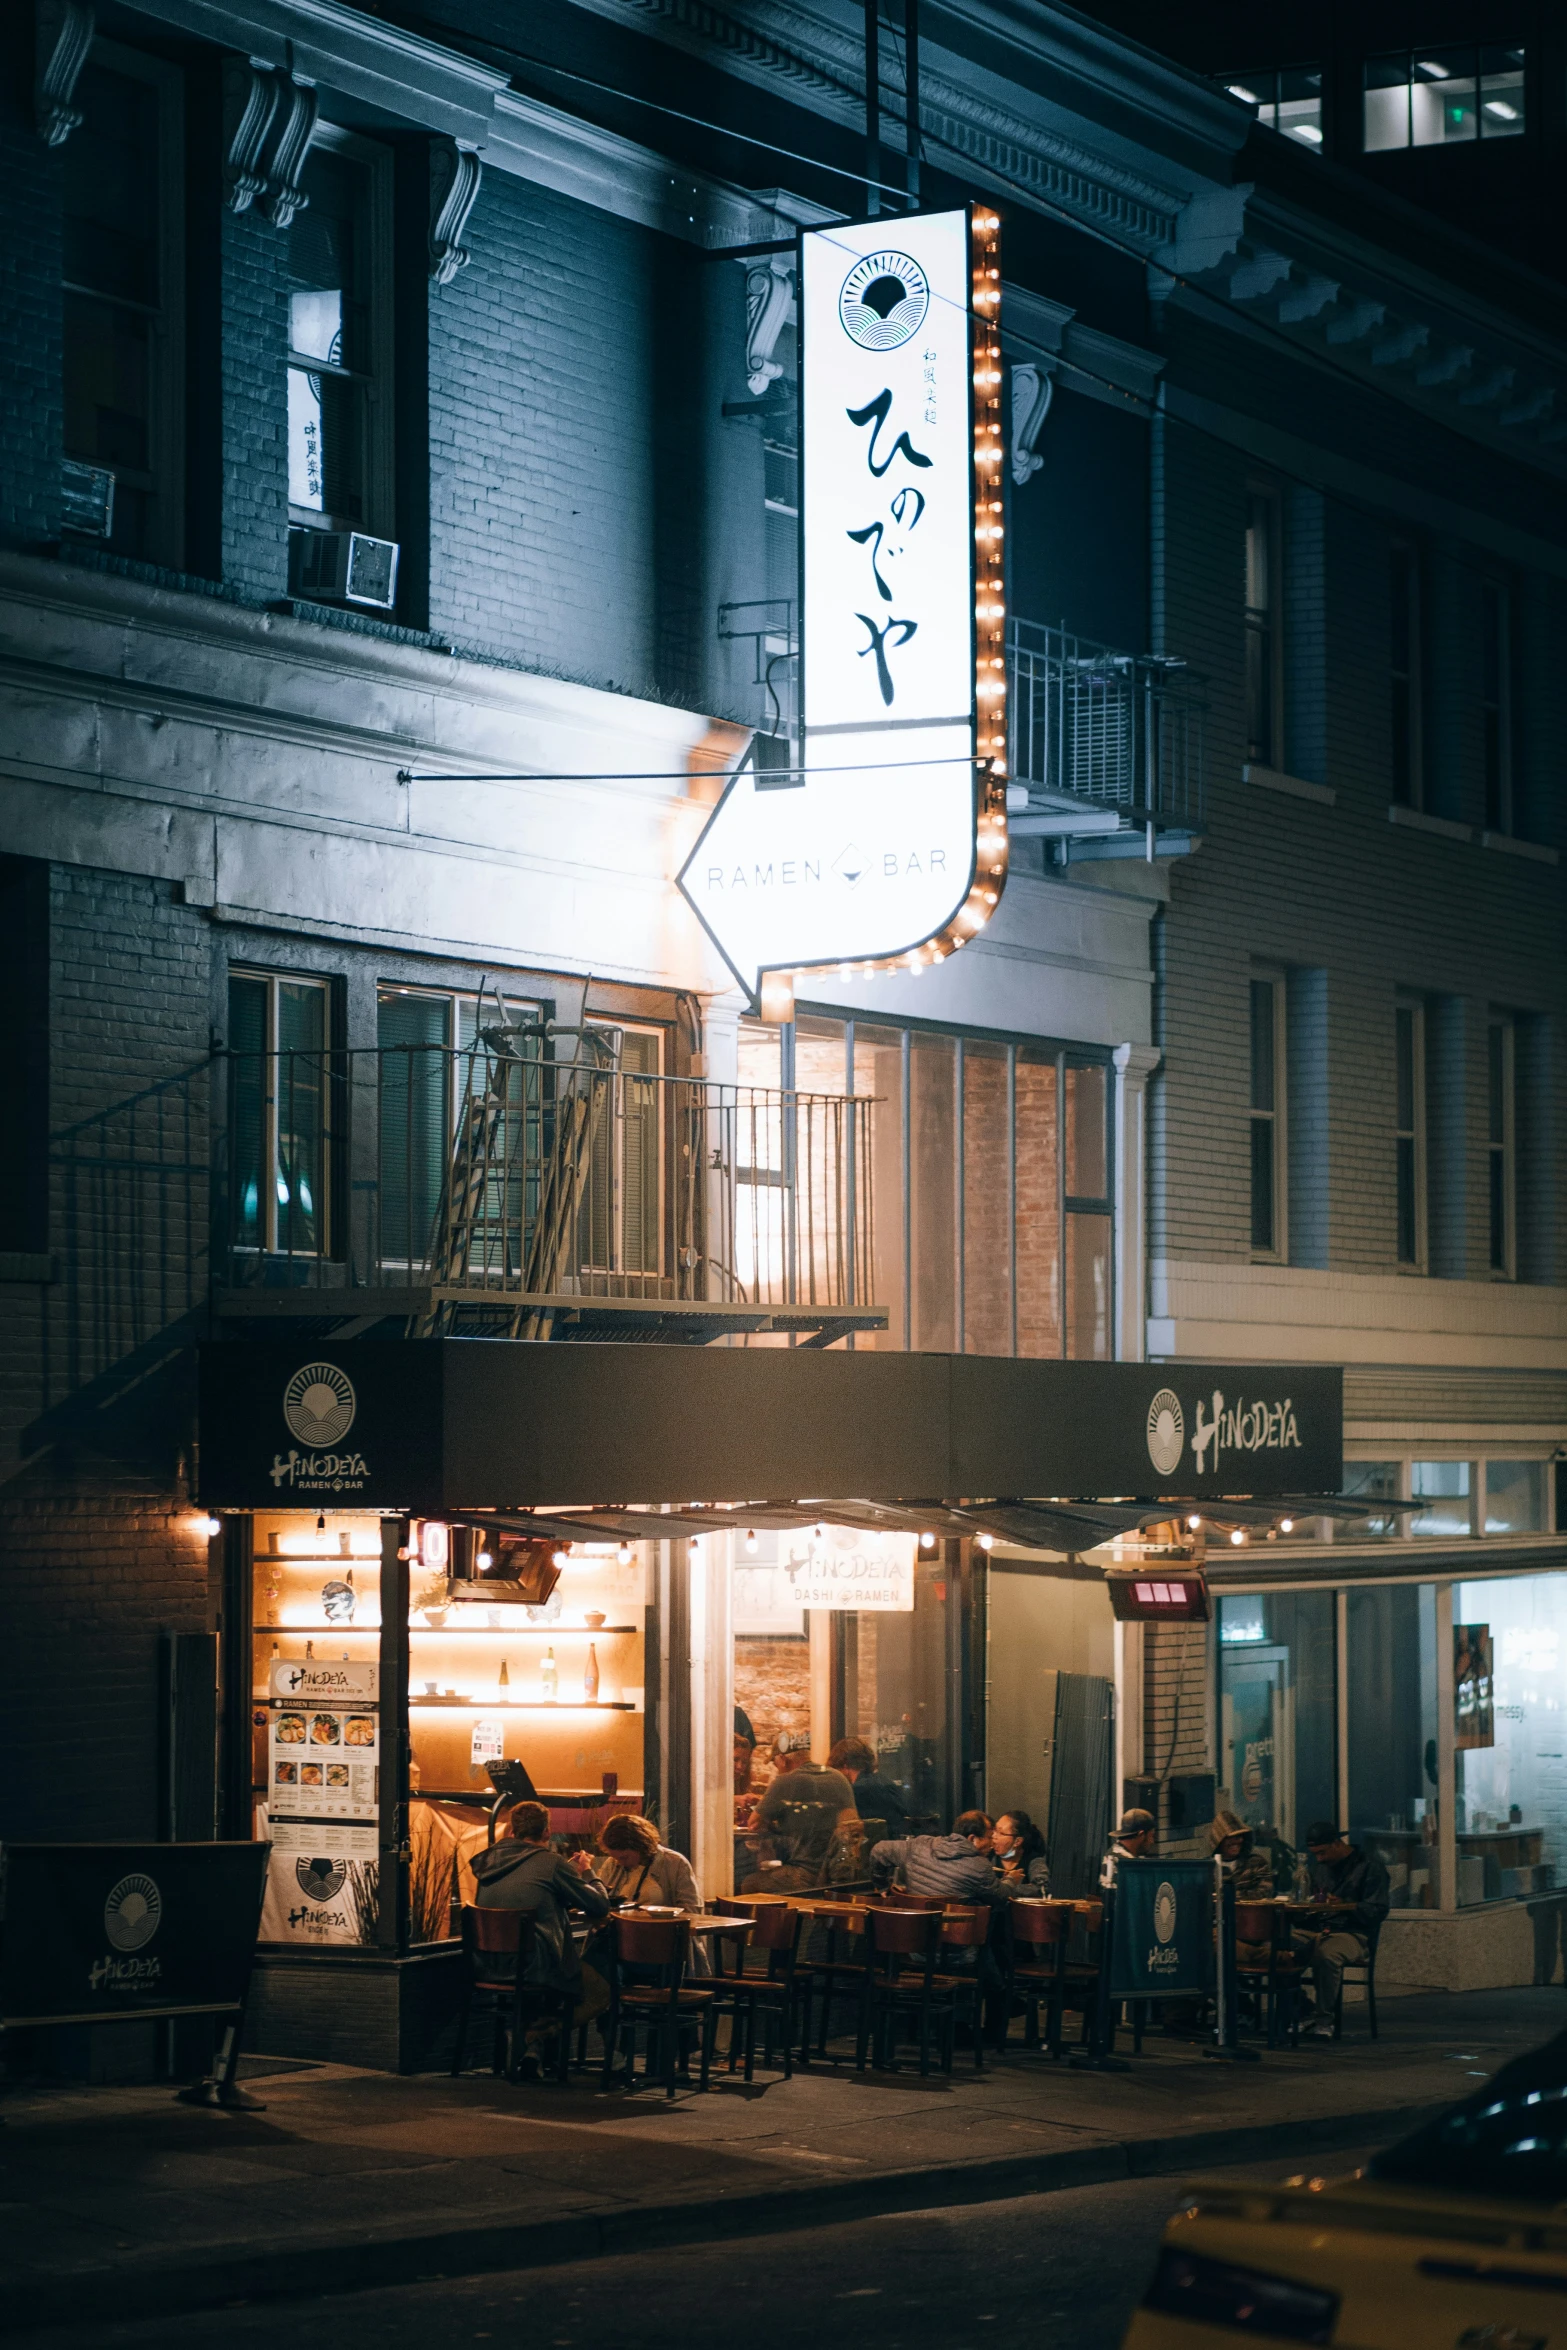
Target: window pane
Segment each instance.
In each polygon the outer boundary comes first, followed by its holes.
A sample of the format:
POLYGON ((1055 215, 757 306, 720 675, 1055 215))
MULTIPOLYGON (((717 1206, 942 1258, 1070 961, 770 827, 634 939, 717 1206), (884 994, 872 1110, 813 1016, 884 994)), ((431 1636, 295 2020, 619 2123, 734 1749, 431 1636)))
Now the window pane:
POLYGON ((1315 153, 1322 145, 1322 126, 1321 73, 1313 68, 1281 72, 1279 79, 1279 103, 1277 113, 1277 129, 1315 153))
POLYGON ((1414 1461, 1411 1466, 1411 1497, 1427 1506, 1411 1514, 1407 1522, 1410 1535, 1451 1539, 1468 1536, 1472 1531, 1472 1468, 1469 1462, 1435 1461, 1414 1461))
POLYGON ((1415 1143, 1411 1136, 1399 1136, 1396 1141, 1397 1223, 1397 1253, 1399 1263, 1414 1264, 1418 1261, 1418 1235, 1415 1143))
POLYGON ((1411 136, 1414 146, 1469 141, 1478 136, 1474 50, 1470 48, 1415 58, 1410 90, 1411 136))
POLYGON ((146 81, 89 63, 80 75, 75 101, 83 116, 82 129, 59 150, 62 175, 63 272, 66 284, 155 308, 161 299, 159 257, 159 103, 157 90, 146 81))
POLYGON ((1396 1052, 1396 1124, 1400 1133, 1413 1133, 1415 1124, 1414 1013, 1412 1009, 1398 1009, 1395 1016, 1396 1052))
POLYGON ((1434 1825, 1437 1770, 1435 1586, 1402 1586, 1350 1591, 1347 1596, 1347 1689, 1349 1744, 1348 1821, 1352 1839, 1378 1855, 1388 1867, 1393 1907, 1436 1907, 1436 1851, 1426 1837, 1434 1825))
POLYGON ((620 1098, 622 1144, 621 1263, 626 1271, 656 1274, 661 1268, 660 1201, 660 1087, 654 1082, 659 1068, 659 1039, 652 1033, 626 1032, 622 1040, 620 1098))
POLYGON ((380 1047, 379 1158, 380 1254, 395 1263, 423 1263, 426 1259, 448 1158, 448 1124, 452 1074, 446 1049, 451 1041, 451 1002, 448 998, 400 993, 382 996, 378 1005, 378 1043, 380 1047))
MULTIPOLYGON (((363 164, 322 149, 311 156, 303 178, 309 206, 295 216, 288 232, 289 342, 294 353, 363 375, 370 365, 370 174, 363 164)), ((366 386, 326 372, 290 367, 288 392, 290 500, 298 507, 353 522, 365 522, 368 511, 366 386)))
POLYGON ((1275 1016, 1273 983, 1265 981, 1252 981, 1250 991, 1251 1031, 1251 1109, 1270 1113, 1275 1107, 1275 1016))
POLYGON ((997 1044, 966 1043, 963 1058, 964 1116, 964 1199, 963 1222, 964 1311, 963 1347, 967 1351, 988 1354, 1011 1353, 1011 1259, 1006 1050, 997 1044))
POLYGON ((1256 1251, 1269 1252, 1276 1248, 1275 1193, 1274 1161, 1276 1134, 1272 1120, 1253 1117, 1250 1128, 1251 1248, 1256 1251))
POLYGON ((1112 1273, 1111 1248, 1112 1218, 1076 1211, 1066 1218, 1066 1282, 1068 1315, 1067 1354, 1076 1359, 1108 1360, 1112 1357, 1111 1328, 1112 1273))
POLYGON ((1397 85, 1365 89, 1363 143, 1366 153, 1404 148, 1409 145, 1409 90, 1403 78, 1403 63, 1399 60, 1400 79, 1397 85))
POLYGON ((325 461, 320 378, 311 371, 291 367, 287 372, 288 492, 290 504, 316 512, 325 510, 325 461))
POLYGON ((1290 1889, 1295 1854, 1311 1821, 1337 1816, 1333 1594, 1321 1591, 1219 1599, 1220 1773, 1228 1791, 1223 1800, 1256 1832, 1256 1847, 1269 1849, 1277 1891, 1290 1889))
POLYGON ((276 1204, 276 1245, 280 1250, 313 1252, 324 1247, 327 1119, 326 990, 306 983, 282 981, 277 983, 276 1142, 274 1181, 276 1204))
POLYGON ((1485 1899, 1525 1897, 1561 1885, 1567 1860, 1567 1803, 1564 1799, 1560 1680, 1567 1646, 1567 1576, 1549 1574, 1457 1585, 1454 1590, 1455 1666, 1467 1664, 1481 1700, 1478 1720, 1470 1708, 1464 1734, 1474 1741, 1457 1755, 1458 1900, 1462 1906, 1485 1899))
POLYGON ((151 462, 152 332, 150 319, 137 312, 79 295, 66 294, 63 304, 64 364, 64 444, 67 455, 95 465, 147 472, 151 462))
POLYGON ((1488 1140, 1494 1146, 1503 1146, 1506 1137, 1505 1108, 1505 1032, 1498 1024, 1488 1030, 1488 1140))
POLYGON ((1485 1465, 1485 1533, 1490 1534, 1536 1533, 1545 1531, 1544 1464, 1538 1461, 1510 1461, 1491 1459, 1485 1465))
MULTIPOLYGON (((856 1023, 854 1040, 854 1087, 857 1098, 871 1102, 871 1191, 872 1237, 871 1302, 887 1306, 890 1321, 884 1333, 860 1334, 855 1344, 895 1350, 903 1346, 904 1248, 902 1058, 902 1032, 856 1023)), ((862 1232, 867 1203, 859 1202, 862 1232)))
MULTIPOLYGON (((1402 1479, 1401 1464, 1396 1461, 1345 1463, 1342 1492, 1345 1498, 1368 1501, 1400 1498, 1402 1479)), ((1362 1519, 1332 1521, 1334 1541, 1351 1542, 1396 1537, 1402 1528, 1399 1516, 1392 1511, 1362 1519)))
POLYGON ((1485 139, 1523 134, 1526 126, 1524 75, 1524 52, 1520 49, 1490 47, 1480 50, 1480 132, 1485 139))
POLYGON ((1016 1070, 1017 1136, 1016 1158, 1017 1216, 1018 1345, 1021 1356, 1059 1356, 1062 1350, 1060 1275, 1061 1253, 1057 1068, 1053 1060, 1031 1059, 1019 1052, 1016 1070))
POLYGON ((955 1305, 955 1184, 954 1051, 952 1038, 917 1034, 912 1039, 910 1141, 913 1236, 914 1346, 925 1351, 955 1351, 957 1341, 955 1305))
POLYGON ((1066 1189, 1070 1197, 1102 1200, 1110 1195, 1107 1137, 1109 1095, 1107 1070, 1102 1066, 1067 1067, 1065 1074, 1066 1102, 1066 1189))
POLYGON ((235 1245, 253 1249, 264 1245, 265 1111, 266 982, 256 978, 232 977, 228 987, 230 1236, 235 1245))

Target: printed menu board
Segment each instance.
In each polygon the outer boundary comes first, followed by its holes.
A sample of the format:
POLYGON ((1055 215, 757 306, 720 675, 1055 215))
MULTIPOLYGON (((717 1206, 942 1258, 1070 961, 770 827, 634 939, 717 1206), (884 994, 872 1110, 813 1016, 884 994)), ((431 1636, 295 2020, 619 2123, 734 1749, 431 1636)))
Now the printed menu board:
POLYGON ((273 1819, 374 1821, 377 1815, 379 1748, 378 1667, 373 1663, 331 1662, 272 1659, 266 1802, 273 1819))
POLYGON ((260 1932, 262 1941, 302 1944, 364 1944, 374 1940, 377 1905, 377 1830, 373 1827, 272 1819, 268 1827, 271 1850, 260 1932))

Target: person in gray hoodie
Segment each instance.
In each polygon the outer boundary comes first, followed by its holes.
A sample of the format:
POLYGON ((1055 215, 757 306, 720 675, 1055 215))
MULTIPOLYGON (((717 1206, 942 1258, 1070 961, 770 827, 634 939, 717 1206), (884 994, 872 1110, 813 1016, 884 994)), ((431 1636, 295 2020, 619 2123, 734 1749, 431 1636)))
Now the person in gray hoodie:
POLYGON ((566 1994, 580 2003, 584 1987, 582 1966, 570 1931, 569 1914, 575 1910, 596 1921, 608 1915, 613 1905, 609 1894, 589 1869, 557 1854, 549 1843, 548 1811, 541 1803, 522 1800, 508 1811, 505 1836, 473 1859, 477 1906, 520 1910, 533 1918, 534 1931, 525 1980, 566 1994))
POLYGON ((999 1907, 1009 1900, 1009 1891, 992 1857, 993 1821, 979 1810, 962 1813, 948 1836, 921 1835, 877 1842, 868 1859, 873 1878, 882 1884, 894 1877, 908 1893, 924 1897, 940 1897, 955 1904, 989 1903, 999 1907))

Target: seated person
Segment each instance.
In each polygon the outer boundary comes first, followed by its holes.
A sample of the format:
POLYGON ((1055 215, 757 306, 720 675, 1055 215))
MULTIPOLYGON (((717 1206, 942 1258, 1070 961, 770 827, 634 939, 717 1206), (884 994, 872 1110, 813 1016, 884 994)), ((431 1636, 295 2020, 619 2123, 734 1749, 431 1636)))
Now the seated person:
POLYGON ((704 1904, 689 1860, 661 1843, 656 1825, 640 1815, 615 1813, 606 1821, 598 1838, 601 1857, 591 1864, 595 1877, 609 1895, 625 1905, 650 1904, 700 1912, 704 1904))
POLYGON ((803 1890, 822 1882, 843 1814, 857 1827, 858 1816, 850 1783, 840 1771, 812 1763, 808 1732, 790 1729, 779 1733, 774 1749, 778 1773, 763 1794, 755 1816, 755 1829, 780 1865, 746 1881, 745 1889, 803 1890))
POLYGON ((1295 1947, 1308 1953, 1316 2001, 1316 2014, 1303 2028, 1309 2036, 1330 2037, 1345 1964, 1366 1964, 1390 1905, 1389 1877, 1383 1862, 1352 1844, 1332 1821, 1317 1821, 1308 1828, 1305 1840, 1310 1863, 1314 1895, 1336 1914, 1333 1924, 1320 1934, 1294 1937, 1295 1947))
POLYGON ((1000 1907, 1011 1895, 992 1857, 993 1822, 981 1810, 962 1813, 948 1836, 921 1835, 877 1842, 869 1857, 872 1876, 883 1883, 894 1878, 910 1894, 961 1904, 989 1903, 1000 1907))
POLYGON ((532 1917, 534 1928, 525 1981, 563 1993, 576 2008, 601 2002, 585 2002, 588 1988, 570 1927, 569 1912, 578 1911, 595 1920, 609 1914, 610 1897, 589 1872, 580 1855, 574 1864, 555 1851, 549 1840, 549 1816, 544 1804, 525 1800, 510 1806, 493 1846, 474 1855, 471 1865, 476 1885, 476 1906, 520 1911, 532 1917))
POLYGON ((752 1790, 752 1776, 756 1745, 756 1734, 748 1715, 737 1704, 733 1714, 733 1774, 734 1820, 737 1828, 748 1828, 757 1799, 752 1790))
POLYGON ((1260 1901, 1272 1899, 1275 1889, 1274 1872, 1270 1851, 1257 1848, 1255 1832, 1232 1811, 1218 1810, 1208 1829, 1209 1848, 1220 1861, 1225 1881, 1233 1885, 1237 1900, 1260 1901))
POLYGON ((1153 1858, 1157 1855, 1157 1823, 1153 1813, 1138 1806, 1124 1811, 1110 1841, 1101 1869, 1100 1884, 1112 1888, 1116 1882, 1118 1865, 1121 1860, 1153 1858))
POLYGON ((885 1824, 889 1838, 901 1838, 907 1834, 908 1813, 902 1789, 879 1774, 876 1755, 868 1744, 857 1738, 842 1738, 833 1745, 827 1758, 827 1768, 839 1770, 852 1787, 855 1807, 861 1819, 879 1819, 885 1824))
POLYGON ((1010 1891, 1015 1895, 1020 1893, 1045 1894, 1049 1884, 1049 1867, 1044 1836, 1027 1811, 1014 1810, 997 1817, 992 1848, 995 1860, 1010 1891))

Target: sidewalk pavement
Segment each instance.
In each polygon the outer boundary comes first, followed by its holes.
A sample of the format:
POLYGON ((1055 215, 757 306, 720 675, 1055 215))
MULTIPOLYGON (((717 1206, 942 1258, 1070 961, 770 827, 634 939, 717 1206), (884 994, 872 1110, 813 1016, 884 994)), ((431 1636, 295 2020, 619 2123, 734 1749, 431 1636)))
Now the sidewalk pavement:
POLYGON ((402 2077, 253 2057, 243 2067, 266 2111, 234 2114, 176 2105, 168 2088, 50 2088, 11 2092, 0 2105, 0 2274, 11 2327, 146 2315, 578 2260, 599 2252, 780 2230, 1249 2160, 1326 2158, 1334 2150, 1392 2138, 1461 2095, 1508 2057, 1567 2028, 1561 1988, 1389 1999, 1377 2045, 1365 2038, 1364 2010, 1350 2010, 1341 2044, 1309 2043, 1241 2065, 1204 2059, 1194 2044, 1155 2036, 1127 2073, 1077 2071, 1016 2049, 976 2078, 961 2054, 952 2079, 817 2066, 793 2079, 717 2075, 711 2093, 599 2092, 595 2074, 567 2086, 510 2086, 485 2074, 402 2077))

